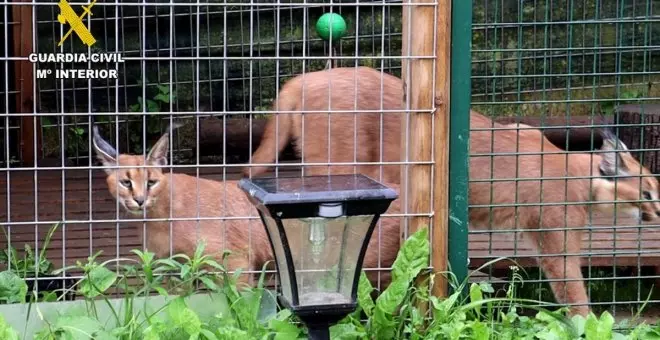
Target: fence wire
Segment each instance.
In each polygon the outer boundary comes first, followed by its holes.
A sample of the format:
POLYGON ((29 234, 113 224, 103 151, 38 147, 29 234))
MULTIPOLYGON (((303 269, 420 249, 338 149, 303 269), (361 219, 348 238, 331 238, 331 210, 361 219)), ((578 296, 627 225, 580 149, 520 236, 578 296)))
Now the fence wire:
MULTIPOLYGON (((7 114, 2 121, 2 185, 7 202, 3 207, 7 249, 25 244, 39 250, 50 226, 60 221, 66 222, 54 235, 47 253, 56 265, 70 264, 103 250, 102 260, 130 256, 130 249, 148 246, 149 222, 191 222, 199 233, 207 225, 222 225, 224 240, 231 226, 247 226, 252 231, 262 228, 256 216, 234 207, 235 193, 230 190, 259 143, 266 119, 275 116, 274 100, 284 84, 298 75, 323 70, 331 59, 333 68, 366 66, 401 78, 402 52, 402 6, 400 1, 344 3, 331 5, 315 3, 195 3, 174 1, 167 3, 126 2, 122 3, 97 2, 91 19, 84 20, 98 43, 89 49, 72 37, 58 48, 57 43, 67 29, 57 21, 57 3, 7 3, 0 7, 0 29, 5 39, 0 46, 3 74, 0 84, 0 103, 7 114), (217 213, 203 212, 206 186, 197 182, 184 188, 194 194, 186 197, 174 186, 170 195, 183 201, 170 200, 171 205, 189 204, 190 216, 130 216, 109 191, 121 189, 119 183, 108 183, 95 155, 91 133, 93 125, 99 126, 102 137, 121 153, 146 154, 174 120, 185 123, 172 137, 166 173, 185 173, 193 177, 214 179, 219 185, 215 201, 217 213), (26 43, 39 53, 120 52, 126 61, 120 64, 37 64, 34 68, 117 68, 120 76, 115 80, 37 80, 17 71, 26 43), (320 14, 333 10, 346 18, 348 33, 333 50, 312 29, 320 14), (33 98, 25 110, 25 98, 33 98)), ((472 108, 504 124, 518 121, 539 127, 562 149, 566 149, 566 127, 587 129, 587 138, 571 134, 569 151, 548 151, 543 155, 585 153, 600 148, 594 127, 611 126, 635 156, 645 155, 641 162, 655 175, 654 146, 654 119, 634 121, 634 107, 626 107, 629 117, 616 110, 621 104, 637 105, 657 101, 657 55, 658 4, 652 0, 607 2, 598 0, 543 1, 482 0, 472 3, 472 108)), ((568 226, 566 214, 562 225, 535 226, 536 232, 581 230, 585 237, 580 251, 559 254, 565 262, 572 255, 582 256, 582 269, 592 307, 621 309, 640 306, 657 276, 657 222, 645 223, 620 217, 605 217, 589 212, 586 225, 568 226)), ((515 217, 514 230, 469 230, 470 269, 503 255, 517 260, 528 272, 521 294, 551 302, 555 299, 542 272, 535 267, 552 253, 538 255, 518 239, 524 228, 515 217)), ((341 162, 297 156, 290 145, 276 158, 274 176, 299 176, 301 166, 342 165, 354 172, 361 165, 383 166, 376 177, 382 180, 386 167, 433 163, 407 161, 403 154, 398 160, 359 161, 358 132, 354 132, 349 160, 341 162)), ((471 179, 469 184, 507 182, 516 187, 527 181, 542 182, 539 193, 555 186, 568 193, 573 176, 567 163, 556 164, 564 173, 534 176, 519 167, 505 179, 471 179)), ((485 208, 494 215, 498 208, 511 207, 517 217, 520 210, 556 206, 585 206, 590 202, 541 202, 519 198, 515 187, 508 202, 471 203, 470 209, 485 208)), ((389 136, 382 122, 396 110, 383 109, 385 98, 378 96, 379 106, 361 113, 377 112, 378 150, 382 154, 389 136)), ((433 210, 414 214, 405 209, 385 216, 374 236, 382 243, 388 235, 384 225, 403 217, 431 217, 433 210)), ((470 158, 511 156, 516 160, 533 155, 514 142, 507 152, 472 153, 470 158)), ((483 270, 493 283, 510 280, 509 263, 504 261, 483 270)), ((175 233, 168 229, 166 253, 177 252, 175 233)), ((381 247, 371 271, 387 271, 381 247)), ((617 197, 619 205, 645 197, 617 197)), ((355 110, 350 106, 329 110, 336 114, 355 110)), ((450 181, 460 180, 466 173, 452 173, 450 181)), ((642 115, 653 114, 653 107, 646 105, 642 115)), ((525 129, 511 129, 519 140, 525 129)), ((651 308, 659 298, 651 294, 651 308)))
MULTIPOLYGON (((475 180, 471 174, 470 187, 487 182, 507 185, 511 192, 504 203, 495 196, 478 205, 471 199, 470 209, 485 208, 492 219, 509 212, 514 230, 470 230, 470 265, 475 267, 490 259, 505 256, 517 261, 527 272, 525 283, 520 292, 528 297, 548 301, 555 300, 549 282, 561 282, 562 278, 551 278, 542 270, 534 269, 547 257, 546 270, 565 269, 550 260, 552 255, 560 255, 564 264, 579 256, 589 300, 594 311, 608 310, 615 315, 628 317, 649 298, 646 312, 653 313, 658 301, 657 289, 650 290, 658 276, 655 259, 660 251, 657 246, 658 221, 641 221, 642 211, 648 210, 655 217, 653 202, 657 199, 657 187, 647 188, 646 183, 654 183, 658 171, 654 159, 659 147, 655 142, 657 107, 651 104, 657 101, 658 45, 658 3, 654 1, 505 1, 474 1, 472 48, 472 108, 506 124, 520 122, 541 129, 557 148, 540 146, 540 140, 530 140, 529 130, 512 127, 472 128, 472 146, 475 133, 492 130, 511 139, 480 155, 471 152, 471 166, 481 158, 491 158, 490 168, 495 174, 494 164, 504 162, 505 156, 517 165, 515 171, 497 179, 475 180), (630 166, 626 173, 634 179, 620 180, 609 190, 617 193, 599 200, 613 202, 602 214, 591 207, 602 182, 592 181, 584 198, 565 203, 579 185, 575 178, 579 154, 590 155, 582 161, 596 170, 583 169, 587 176, 599 177, 599 154, 595 153, 603 146, 599 132, 606 128, 615 134, 650 172, 641 174, 640 166, 630 166), (578 250, 547 251, 537 262, 529 256, 535 251, 532 243, 522 241, 521 233, 532 226, 544 241, 555 240, 563 245, 545 245, 549 249, 571 244, 571 238, 582 237, 582 247, 578 250), (550 232, 552 228, 566 230, 555 239, 550 232), (536 222, 524 221, 531 211, 535 213, 536 222), (574 225, 576 219, 582 221, 582 214, 586 214, 585 225, 574 225), (566 199, 552 199, 553 193, 563 193, 566 199), (536 185, 536 193, 524 192, 531 185, 536 185), (529 157, 543 154, 544 163, 529 157), (572 156, 559 158, 551 156, 564 153, 572 156), (626 211, 632 206, 638 206, 641 211, 626 211), (544 218, 555 221, 544 225, 544 218)), ((510 262, 505 261, 482 270, 486 276, 511 279, 510 262)))
MULTIPOLYGON (((35 132, 28 138, 22 135, 12 137, 3 129, 7 144, 5 161, 10 160, 9 149, 21 162, 4 167, 5 217, 1 223, 7 232, 4 249, 21 249, 24 244, 40 250, 51 227, 63 220, 48 245, 47 257, 57 267, 74 264, 102 251, 97 261, 132 257, 131 250, 146 247, 162 256, 192 251, 186 239, 220 239, 219 247, 229 247, 230 233, 250 231, 247 237, 249 258, 254 260, 266 246, 257 232, 264 232, 261 222, 237 190, 236 182, 259 142, 265 121, 278 111, 273 102, 284 84, 294 77, 325 69, 330 61, 333 68, 355 69, 360 66, 401 77, 401 2, 345 3, 337 5, 284 3, 195 3, 174 1, 166 3, 131 2, 119 4, 100 1, 92 7, 93 16, 84 20, 97 43, 88 49, 74 34, 59 47, 58 42, 68 29, 57 21, 58 3, 6 4, 1 7, 6 13, 2 28, 6 40, 2 52, 3 67, 15 69, 27 58, 9 38, 32 28, 31 37, 24 36, 23 44, 33 43, 32 53, 121 53, 124 63, 36 63, 33 69, 118 69, 119 79, 37 79, 28 72, 3 76, 2 103, 9 121, 28 122, 19 128, 35 132), (154 145, 174 121, 184 124, 172 135, 163 176, 172 176, 166 194, 154 204, 169 205, 153 215, 127 212, 138 200, 147 199, 137 194, 135 163, 124 163, 116 167, 106 165, 91 131, 97 126, 100 136, 119 153, 145 156, 154 150, 154 145), (313 29, 321 14, 332 11, 341 14, 347 22, 347 34, 332 48, 313 29), (28 82, 30 91, 18 94, 19 82, 28 82), (33 99, 27 109, 14 105, 28 97, 33 99), (196 181, 177 180, 174 174, 185 174, 196 181), (11 17, 21 7, 24 15, 11 17), (117 175, 108 179, 105 170, 117 175), (27 12, 33 20, 24 21, 27 12)), ((433 162, 389 161, 383 157, 371 163, 357 158, 359 144, 354 142, 344 163, 328 159, 306 159, 305 152, 299 157, 289 148, 278 157, 270 176, 299 176, 303 165, 344 165, 353 172, 360 165, 388 165, 392 167, 433 162)), ((388 272, 397 247, 377 247, 398 234, 399 217, 431 216, 431 210, 413 214, 404 209, 384 216, 373 238, 377 240, 372 263, 364 265, 367 272, 388 272), (397 230, 383 229, 384 223, 397 230), (390 255, 380 255, 382 248, 390 255)), ((380 103, 386 99, 374 94, 379 102, 364 111, 378 114, 378 120, 391 113, 380 103)), ((319 112, 354 112, 353 106, 330 108, 321 107, 319 112)), ((80 271, 66 270, 63 275, 80 279, 80 271)), ((261 267, 242 268, 245 274, 259 272, 261 267)), ((70 2, 76 12, 85 4, 70 2)), ((382 132, 377 144, 391 137, 382 132)), ((373 284, 380 287, 381 275, 377 276, 373 284)), ((360 97, 351 102, 358 106, 360 97)))

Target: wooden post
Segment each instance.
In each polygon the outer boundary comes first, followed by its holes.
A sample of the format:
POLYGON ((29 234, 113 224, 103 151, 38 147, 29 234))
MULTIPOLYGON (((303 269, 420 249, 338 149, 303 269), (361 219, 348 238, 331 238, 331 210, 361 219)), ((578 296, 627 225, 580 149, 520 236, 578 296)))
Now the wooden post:
MULTIPOLYGON (((451 17, 450 0, 440 0, 437 6, 426 0, 404 0, 402 26, 402 52, 404 57, 410 56, 414 58, 402 60, 402 77, 404 84, 404 107, 411 110, 425 110, 425 112, 414 112, 402 115, 402 141, 401 146, 402 160, 412 162, 435 162, 435 170, 430 164, 402 164, 401 192, 402 207, 408 207, 407 212, 415 214, 425 213, 434 210, 431 240, 431 262, 435 272, 447 270, 447 228, 448 154, 450 42, 450 21, 451 17), (437 107, 434 114, 430 114, 435 102, 437 107), (430 202, 432 190, 434 191, 434 201, 430 202), (437 29, 436 41, 433 40, 437 29), (431 152, 435 146, 435 153, 431 152)), ((407 223, 409 233, 413 233, 422 227, 429 227, 431 220, 427 217, 412 216, 403 224, 401 235, 405 237, 404 229, 407 223)), ((447 290, 447 281, 437 275, 432 294, 445 297, 447 290)))
MULTIPOLYGON (((13 21, 19 23, 13 27, 13 56, 18 57, 26 57, 35 50, 32 43, 33 37, 33 26, 32 5, 11 5, 13 21)), ((27 60, 22 60, 14 62, 15 70, 15 88, 17 92, 16 99, 16 111, 20 113, 34 113, 34 105, 33 88, 34 84, 33 65, 27 60)), ((23 166, 35 166, 35 152, 41 149, 41 137, 39 120, 33 115, 28 116, 20 116, 20 140, 21 158, 23 166), (35 133, 38 137, 35 146, 35 133), (37 119, 37 124, 35 129, 35 119, 37 119)), ((15 0, 16 3, 28 0, 15 0)))
MULTIPOLYGON (((434 136, 434 160, 435 164, 433 190, 433 207, 434 211, 433 222, 432 247, 431 262, 436 273, 448 270, 448 247, 447 243, 449 226, 449 203, 448 199, 449 185, 449 150, 450 98, 451 44, 451 21, 452 17, 451 0, 438 0, 437 15, 436 39, 435 102, 436 108, 434 118, 435 131, 434 136)), ((431 292, 436 296, 444 297, 448 291, 448 281, 441 275, 437 275, 431 292)))

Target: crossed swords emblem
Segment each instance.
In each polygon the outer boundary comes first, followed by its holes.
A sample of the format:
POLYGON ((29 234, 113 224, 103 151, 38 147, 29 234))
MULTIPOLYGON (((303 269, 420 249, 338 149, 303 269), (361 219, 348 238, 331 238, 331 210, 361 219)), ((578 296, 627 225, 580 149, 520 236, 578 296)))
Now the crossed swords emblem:
POLYGON ((93 16, 90 10, 97 0, 93 0, 87 7, 82 6, 84 12, 83 12, 79 18, 78 16, 70 5, 66 0, 59 0, 58 5, 62 13, 57 15, 57 20, 63 25, 68 22, 70 26, 68 31, 59 42, 57 46, 61 46, 62 44, 71 33, 75 31, 84 44, 91 47, 96 41, 82 21, 86 15, 93 16))

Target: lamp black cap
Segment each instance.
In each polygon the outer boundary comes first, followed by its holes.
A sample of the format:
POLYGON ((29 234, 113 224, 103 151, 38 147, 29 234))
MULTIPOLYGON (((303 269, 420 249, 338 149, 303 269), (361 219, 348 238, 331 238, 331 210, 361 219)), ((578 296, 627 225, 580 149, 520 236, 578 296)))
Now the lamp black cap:
MULTIPOLYGON (((390 203, 398 197, 396 191, 362 174, 343 174, 341 175, 323 175, 315 176, 241 179, 238 184, 252 202, 260 209, 266 208, 271 212, 276 207, 280 210, 286 206, 296 205, 301 208, 310 205, 317 207, 321 203, 344 203, 346 215, 382 214, 388 208, 390 203)), ((301 213, 294 215, 311 215, 295 217, 312 217, 317 212, 301 213)))

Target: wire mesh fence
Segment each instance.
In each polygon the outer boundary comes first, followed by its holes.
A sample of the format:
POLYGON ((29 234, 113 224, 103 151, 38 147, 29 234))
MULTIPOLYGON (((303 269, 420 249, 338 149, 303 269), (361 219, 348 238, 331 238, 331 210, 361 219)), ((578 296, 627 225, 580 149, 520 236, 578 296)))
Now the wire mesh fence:
MULTIPOLYGON (((5 37, 22 35, 30 28, 35 33, 23 38, 21 48, 15 47, 9 38, 2 56, 6 69, 24 65, 13 79, 9 74, 2 79, 7 88, 17 88, 16 93, 5 91, 2 104, 9 116, 21 122, 21 129, 34 131, 32 135, 13 137, 6 145, 16 145, 15 155, 23 162, 3 168, 6 203, 3 207, 7 262, 18 256, 10 251, 28 244, 32 250, 48 246, 47 257, 55 267, 81 262, 101 251, 98 261, 132 257, 131 249, 147 248, 160 256, 194 252, 194 240, 206 240, 208 252, 247 247, 245 263, 237 259, 233 266, 242 268, 244 274, 258 273, 267 257, 264 232, 256 212, 237 189, 236 180, 258 145, 269 118, 277 119, 275 99, 285 84, 300 75, 320 74, 331 62, 332 68, 347 73, 328 76, 327 80, 337 79, 336 93, 326 101, 330 107, 322 107, 323 95, 307 89, 313 104, 322 111, 365 110, 373 123, 393 116, 398 126, 402 118, 391 113, 401 108, 402 87, 398 78, 387 78, 387 73, 401 76, 401 4, 396 2, 325 5, 312 3, 174 3, 131 2, 127 3, 96 2, 84 22, 97 43, 88 49, 75 34, 58 44, 69 28, 58 21, 58 3, 46 2, 30 4, 9 3, 2 7, 19 21, 11 30, 4 29, 5 37), (318 18, 329 10, 341 14, 347 22, 347 34, 331 48, 313 29, 318 18), (47 55, 67 54, 120 53, 123 62, 67 62, 43 60, 27 64, 24 44, 31 52, 47 55), (51 75, 62 69, 118 70, 118 79, 57 79, 51 75), (46 243, 47 235, 60 220, 64 222, 46 243), (353 71, 367 65, 366 79, 353 71), (363 85, 372 90, 363 106, 363 85), (174 121, 182 125, 164 139, 174 121), (382 85, 395 92, 380 96, 382 85), (344 88, 345 81, 356 85, 350 90, 344 88)), ((405 209, 382 217, 364 268, 376 274, 374 283, 377 287, 392 263, 399 240, 399 217, 416 216, 405 209)), ((339 161, 320 150, 317 158, 291 151, 275 161, 277 176, 299 176, 302 165, 317 165, 308 173, 339 161)), ((360 166, 358 128, 349 127, 356 132, 341 142, 354 141, 339 157, 352 172, 360 166)), ((319 134, 311 133, 302 146, 323 134, 339 133, 322 122, 340 113, 315 115, 319 134)), ((374 163, 398 168, 403 164, 382 156, 374 163)), ((368 139, 377 147, 390 137, 382 132, 376 140, 368 139)), ((66 270, 63 275, 80 278, 80 271, 66 270)), ((75 12, 88 4, 70 2, 75 12)), ((430 210, 418 213, 429 218, 430 210)), ((333 139, 327 149, 336 147, 333 139)))
MULTIPOLYGON (((106 3, 90 21, 90 29, 103 43, 108 52, 120 52, 128 60, 120 66, 122 73, 118 82, 102 80, 92 82, 90 92, 86 82, 45 80, 39 82, 39 112, 76 111, 139 112, 143 101, 147 112, 210 113, 216 114, 229 112, 237 117, 248 116, 250 112, 268 110, 276 93, 276 86, 298 73, 324 69, 329 53, 328 46, 313 31, 313 23, 326 9, 318 6, 277 4, 265 2, 252 5, 240 3, 220 5, 150 4, 115 7, 106 3), (169 103, 166 97, 171 90, 173 102, 169 103)), ((400 6, 369 5, 365 6, 336 6, 335 10, 353 22, 349 33, 335 49, 341 59, 335 61, 339 65, 354 65, 354 56, 400 55, 400 6)), ((66 122, 56 122, 56 116, 41 118, 44 141, 44 157, 57 157, 63 153, 75 163, 87 163, 88 147, 77 126, 85 123, 83 116, 72 117, 66 122), (63 143, 60 128, 65 125, 63 143), (63 150, 58 150, 60 144, 67 144, 63 150)), ((63 28, 54 18, 57 8, 51 5, 36 7, 39 34, 49 38, 40 39, 39 50, 44 53, 67 52, 86 52, 83 47, 72 39, 60 47, 49 43, 60 35, 63 28)), ((143 135, 132 135, 127 131, 137 131, 146 123, 148 139, 157 137, 165 128, 156 115, 150 115, 145 120, 133 115, 122 119, 120 131, 122 146, 129 146, 131 151, 141 152, 143 135)), ((400 60, 393 58, 381 61, 373 58, 358 59, 358 64, 383 67, 387 70, 400 69, 400 60)), ((177 140, 175 151, 188 151, 180 153, 190 165, 195 163, 194 146, 177 140)), ((222 159, 222 155, 200 155, 222 159)))
MULTIPOLYGON (((650 298, 647 311, 653 312, 658 296, 650 291, 657 278, 657 221, 646 221, 656 215, 657 182, 654 177, 657 172, 652 159, 659 145, 653 145, 655 108, 651 103, 657 100, 656 77, 658 3, 654 1, 585 1, 556 2, 478 1, 474 3, 473 40, 472 107, 504 124, 519 122, 541 129, 553 144, 542 144, 539 136, 524 128, 498 126, 494 128, 511 130, 495 132, 493 149, 475 153, 476 143, 488 143, 483 126, 473 126, 471 165, 485 164, 500 181, 492 186, 508 190, 508 197, 502 199, 496 191, 489 199, 475 199, 478 177, 489 177, 471 172, 471 224, 479 209, 493 221, 483 222, 494 227, 510 223, 516 232, 470 231, 471 264, 475 266, 493 257, 508 256, 518 261, 528 272, 521 294, 550 302, 564 287, 556 283, 559 270, 578 282, 582 273, 591 305, 595 311, 608 310, 616 315, 628 316, 650 298), (579 173, 597 178, 604 175, 601 160, 608 156, 592 152, 608 148, 603 143, 602 130, 613 132, 629 149, 630 155, 619 146, 619 161, 629 169, 619 173, 633 178, 602 182, 594 180, 586 187, 571 178, 577 178, 579 173), (547 231, 530 233, 532 242, 523 242, 520 235, 528 227, 547 231), (507 161, 516 164, 509 174, 496 173, 497 164, 505 169, 507 161), (537 262, 530 258, 538 248, 546 252, 537 262), (629 155, 635 156, 647 169, 643 170, 629 155), (563 228, 564 232, 554 234, 547 228, 563 228), (594 201, 617 203, 608 205, 593 205, 594 201), (572 201, 562 209, 556 203, 572 201), (640 158, 639 149, 645 149, 645 158, 640 158), (583 239, 580 248, 574 240, 583 239), (636 113, 646 118, 631 118, 636 113), (606 207, 602 213, 593 208, 606 207), (613 185, 608 190, 600 185, 613 185), (556 157, 553 153, 571 156, 556 157)), ((490 275, 510 276, 509 261, 484 270, 490 275)), ((580 302, 580 287, 568 284, 566 299, 574 303, 580 302)))
MULTIPOLYGON (((50 225, 65 220, 51 241, 48 254, 59 264, 71 263, 103 250, 104 259, 128 256, 131 248, 157 247, 161 255, 190 250, 190 244, 177 245, 177 225, 194 227, 199 237, 204 229, 222 225, 224 241, 231 230, 246 226, 253 232, 262 228, 256 216, 235 201, 244 194, 231 191, 246 163, 253 163, 245 171, 269 164, 277 176, 298 176, 302 166, 312 166, 305 173, 327 171, 321 166, 335 164, 338 171, 366 172, 386 181, 392 168, 420 165, 434 166, 432 161, 411 161, 402 154, 397 143, 409 143, 414 134, 398 140, 401 129, 409 128, 395 113, 405 111, 409 116, 417 111, 387 101, 402 94, 398 87, 402 73, 403 40, 402 14, 408 7, 397 1, 325 4, 313 2, 196 3, 175 1, 167 3, 97 2, 86 22, 97 43, 89 49, 74 37, 57 46, 67 29, 57 21, 57 3, 8 3, 0 6, 0 29, 6 39, 0 48, 4 76, 0 85, 0 103, 4 109, 2 160, 7 203, 4 207, 7 247, 25 244, 39 250, 50 225), (99 151, 148 155, 174 120, 185 124, 172 135, 164 178, 171 172, 215 180, 214 184, 200 180, 170 186, 168 213, 162 216, 128 215, 137 198, 122 199, 121 194, 136 190, 126 169, 110 181, 99 167, 99 151), (351 72, 337 76, 339 95, 318 96, 313 87, 300 97, 308 96, 304 118, 296 130, 301 132, 300 154, 289 144, 270 162, 259 163, 253 155, 268 130, 268 119, 276 119, 275 130, 284 129, 276 99, 285 85, 303 74, 311 75, 326 68, 330 60, 334 69, 348 68, 351 72), (121 53, 124 63, 36 63, 33 69, 118 69, 118 79, 36 79, 31 67, 17 70, 26 44, 37 53, 121 53), (313 29, 320 15, 331 10, 345 17, 348 32, 332 49, 313 29), (333 128, 329 116, 340 117, 343 112, 360 111, 333 128), (95 148, 92 125, 112 149, 95 148), (148 220, 160 226, 169 225, 155 237, 148 220), (375 159, 359 154, 375 144, 375 159), (366 66, 377 71, 357 74, 357 66, 366 66), (309 115, 315 104, 320 112, 335 111, 331 114, 309 115), (376 136, 364 141, 360 134, 376 136)), ((517 240, 523 228, 581 228, 585 238, 581 249, 549 249, 541 254, 540 262, 558 250, 563 264, 549 264, 564 272, 578 255, 592 306, 640 306, 657 275, 655 225, 627 219, 588 214, 584 225, 573 225, 583 212, 569 212, 588 205, 593 197, 571 196, 581 176, 601 176, 597 155, 588 162, 588 169, 574 165, 581 156, 545 156, 541 162, 533 154, 588 152, 603 146, 594 128, 632 118, 614 109, 621 103, 638 104, 656 100, 657 4, 653 1, 483 1, 472 3, 471 108, 504 124, 518 121, 542 128, 557 150, 529 130, 511 128, 512 143, 497 145, 501 137, 477 139, 485 149, 470 152, 470 212, 486 209, 490 231, 471 230, 468 236, 471 270, 499 255, 515 258, 528 272, 522 294, 551 302, 558 296, 547 285, 554 280, 537 268, 536 249, 517 240), (511 186, 502 191, 512 194, 504 200, 483 196, 475 200, 474 186, 497 181, 511 186), (507 159, 513 170, 494 181, 496 166, 507 159), (510 221, 489 221, 508 204, 510 221), (556 212, 557 221, 542 225, 544 211, 556 212), (521 168, 521 159, 543 165, 537 169, 521 168), (561 199, 540 198, 554 188, 561 199), (519 231, 492 231, 510 223, 519 231), (536 195, 518 197, 528 185, 536 195), (531 211, 538 220, 518 218, 531 211), (477 158, 490 161, 474 168, 477 158), (475 168, 492 173, 472 175, 475 168), (555 171, 547 174, 546 161, 555 171)), ((441 208, 410 212, 402 194, 400 210, 384 217, 374 237, 380 244, 368 269, 386 272, 394 248, 384 249, 399 236, 399 217, 431 219, 441 208)), ((635 148, 649 149, 641 163, 656 173, 651 159, 657 149, 647 142, 634 121, 627 131, 614 129, 636 157, 635 148)), ((657 187, 648 175, 648 181, 638 181, 635 193, 657 200, 657 187)), ((483 271, 506 280, 510 273, 509 263, 503 261, 483 271)), ((460 182, 467 172, 453 166, 450 182, 460 182)), ((261 245, 249 237, 250 261, 261 245)), ((475 133, 485 133, 490 129, 472 123, 472 147, 475 133)), ((634 160, 626 158, 629 173, 641 173, 634 160)), ((562 233, 561 246, 577 233, 562 233)), ((432 113, 437 107, 433 104, 418 111, 432 113)), ((647 124, 646 134, 654 134, 653 124, 647 124)), ((437 55, 416 55, 420 58, 433 58, 437 55)), ((615 184, 634 188, 626 181, 615 184)), ((452 129, 452 141, 460 139, 452 129)), ((553 275, 557 283, 565 275, 553 275)))

